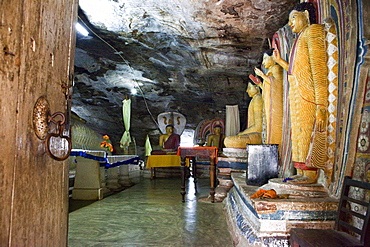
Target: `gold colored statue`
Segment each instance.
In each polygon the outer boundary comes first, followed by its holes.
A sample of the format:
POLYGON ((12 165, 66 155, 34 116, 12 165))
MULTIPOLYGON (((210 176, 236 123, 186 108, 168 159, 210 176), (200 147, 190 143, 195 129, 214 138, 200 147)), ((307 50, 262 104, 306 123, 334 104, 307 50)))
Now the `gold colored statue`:
POLYGON ((262 144, 262 123, 263 105, 263 101, 262 96, 260 92, 260 88, 256 85, 249 83, 247 89, 247 93, 252 99, 250 102, 248 109, 248 124, 247 129, 241 132, 236 136, 230 136, 226 137, 224 141, 224 145, 228 148, 246 148, 246 144, 262 144))
POLYGON ((315 10, 313 4, 305 3, 299 3, 289 16, 289 25, 294 33, 298 34, 290 53, 289 63, 282 59, 278 50, 274 49, 274 57, 275 61, 288 71, 288 78, 290 85, 289 93, 290 105, 292 148, 292 159, 297 170, 298 174, 294 178, 293 182, 298 183, 317 183, 317 171, 319 168, 324 169, 327 159, 327 121, 328 78, 327 59, 325 37, 326 34, 323 25, 315 24, 315 10))
POLYGON ((159 146, 161 150, 154 150, 150 153, 153 155, 161 155, 172 154, 176 154, 177 150, 180 145, 180 135, 174 133, 174 125, 170 124, 166 126, 166 133, 161 135, 159 138, 159 146))
POLYGON ((167 125, 166 128, 166 134, 161 135, 159 139, 159 145, 162 150, 166 150, 170 149, 176 151, 180 144, 180 137, 179 135, 174 133, 174 130, 173 125, 167 125))
POLYGON ((266 126, 266 144, 281 144, 282 138, 283 108, 283 70, 281 66, 275 63, 273 56, 273 49, 269 49, 264 53, 262 65, 269 71, 265 74, 259 69, 255 67, 255 74, 263 79, 263 83, 261 83, 259 79, 251 75, 250 77, 255 83, 261 87, 262 91, 262 96, 264 103, 264 119, 266 126))
POLYGON ((210 147, 217 147, 220 153, 222 151, 224 139, 224 135, 222 133, 222 129, 221 125, 215 125, 214 129, 213 127, 214 133, 215 134, 212 134, 208 135, 207 140, 207 146, 210 147))

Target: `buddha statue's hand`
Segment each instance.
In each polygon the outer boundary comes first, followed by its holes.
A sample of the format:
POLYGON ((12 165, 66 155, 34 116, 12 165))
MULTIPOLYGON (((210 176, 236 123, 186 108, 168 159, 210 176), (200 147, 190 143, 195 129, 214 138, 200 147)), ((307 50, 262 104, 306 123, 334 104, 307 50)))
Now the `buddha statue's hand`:
POLYGON ((316 121, 317 131, 322 132, 324 132, 326 129, 327 115, 327 111, 325 107, 323 106, 318 106, 316 110, 316 121))
POLYGON ((255 67, 254 71, 256 75, 261 77, 265 75, 264 74, 260 69, 256 68, 255 67))
POLYGON ((281 58, 280 51, 276 48, 274 48, 273 53, 273 57, 274 61, 278 63, 282 60, 281 58))

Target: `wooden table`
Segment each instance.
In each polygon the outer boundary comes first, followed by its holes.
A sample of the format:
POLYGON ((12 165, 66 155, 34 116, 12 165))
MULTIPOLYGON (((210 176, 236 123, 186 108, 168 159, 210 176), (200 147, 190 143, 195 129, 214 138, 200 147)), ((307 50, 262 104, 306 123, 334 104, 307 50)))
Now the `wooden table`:
POLYGON ((181 156, 181 174, 182 180, 181 189, 182 201, 185 202, 185 196, 186 192, 185 187, 186 174, 185 165, 187 157, 192 163, 194 178, 196 184, 196 157, 205 158, 210 158, 210 190, 211 202, 214 202, 216 174, 216 169, 215 164, 217 163, 217 159, 218 151, 217 147, 179 147, 177 155, 181 156))

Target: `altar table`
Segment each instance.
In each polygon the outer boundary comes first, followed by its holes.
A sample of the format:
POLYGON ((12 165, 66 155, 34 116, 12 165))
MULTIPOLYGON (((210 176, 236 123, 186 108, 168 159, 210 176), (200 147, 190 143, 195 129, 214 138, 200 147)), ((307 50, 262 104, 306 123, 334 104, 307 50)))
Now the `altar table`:
POLYGON ((156 177, 156 173, 155 169, 158 167, 181 167, 181 161, 180 156, 176 155, 149 155, 148 158, 146 166, 147 168, 151 168, 151 179, 156 177))
POLYGON ((194 180, 196 183, 196 157, 203 158, 210 158, 210 190, 211 202, 214 202, 216 174, 216 168, 215 164, 217 163, 218 150, 217 147, 179 147, 177 153, 181 158, 181 172, 182 182, 181 189, 182 201, 185 202, 185 196, 186 192, 185 188, 186 173, 185 169, 186 159, 191 160, 193 168, 194 180))
POLYGON ((126 184, 129 177, 129 166, 135 166, 134 170, 139 170, 139 164, 140 158, 136 155, 114 155, 108 156, 106 152, 101 150, 72 149, 70 154, 71 158, 71 162, 77 162, 76 167, 74 183, 72 194, 72 198, 78 200, 99 200, 103 199, 103 196, 111 193, 114 191, 122 190, 122 183, 126 184))
POLYGON ((149 155, 148 158, 147 162, 146 167, 150 168, 159 167, 178 167, 182 166, 180 165, 181 159, 180 161, 180 156, 176 155, 149 155))

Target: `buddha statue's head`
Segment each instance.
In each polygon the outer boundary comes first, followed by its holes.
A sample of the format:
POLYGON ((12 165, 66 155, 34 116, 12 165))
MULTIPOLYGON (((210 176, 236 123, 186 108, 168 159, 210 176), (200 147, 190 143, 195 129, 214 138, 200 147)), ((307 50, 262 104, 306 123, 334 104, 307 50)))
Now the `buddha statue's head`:
POLYGON ((170 124, 166 126, 166 133, 168 134, 172 134, 174 131, 174 126, 171 124, 170 124))
POLYGON ((273 55, 273 50, 275 49, 270 49, 266 51, 265 50, 263 57, 262 65, 267 69, 271 68, 274 64, 275 66, 275 61, 272 55, 273 55))
POLYGON ((260 89, 259 86, 256 85, 250 82, 249 84, 248 82, 248 86, 246 91, 250 97, 256 96, 255 95, 260 93, 260 89))
POLYGON ((311 24, 316 24, 316 14, 315 7, 312 3, 308 3, 304 2, 304 3, 297 4, 293 10, 291 12, 289 16, 289 20, 288 25, 293 29, 291 30, 295 33, 299 33, 311 24))
POLYGON ((215 125, 214 128, 214 133, 217 135, 221 134, 222 128, 222 126, 220 125, 215 125))

